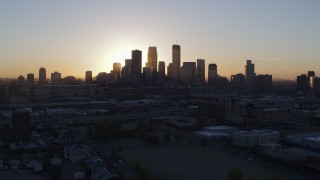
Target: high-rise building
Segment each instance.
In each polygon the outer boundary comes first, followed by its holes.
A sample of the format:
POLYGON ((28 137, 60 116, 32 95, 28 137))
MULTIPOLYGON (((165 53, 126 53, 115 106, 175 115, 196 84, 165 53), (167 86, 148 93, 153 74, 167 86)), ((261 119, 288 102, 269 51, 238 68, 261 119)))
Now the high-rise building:
POLYGON ((92 84, 92 71, 86 71, 85 74, 85 83, 88 84, 92 84))
POLYGON ((120 79, 121 71, 121 63, 113 63, 113 69, 112 73, 115 77, 115 79, 120 79))
POLYGON ((196 62, 183 62, 183 66, 181 68, 181 75, 180 79, 183 84, 189 85, 193 85, 195 83, 196 75, 196 62))
POLYGON ((41 83, 47 81, 46 76, 46 69, 42 67, 39 69, 39 82, 41 83))
POLYGON ((314 77, 315 77, 315 72, 313 71, 309 71, 307 72, 308 80, 309 84, 308 82, 309 86, 310 88, 311 86, 311 78, 314 77))
POLYGON ((25 79, 23 75, 22 75, 20 75, 17 79, 18 84, 22 85, 23 83, 24 85, 25 79))
POLYGON ((245 85, 249 88, 253 88, 254 86, 255 75, 254 64, 253 65, 252 60, 248 60, 246 61, 245 70, 245 74, 246 78, 245 81, 245 85))
POLYGON ((197 70, 196 81, 197 85, 203 86, 205 83, 205 60, 203 59, 197 59, 197 70))
POLYGON ((217 71, 217 65, 215 64, 209 64, 208 67, 208 85, 212 85, 211 86, 215 84, 216 84, 218 76, 217 71))
POLYGON ((255 90, 259 91, 264 92, 271 90, 273 85, 272 84, 272 75, 264 74, 266 75, 259 75, 255 76, 254 86, 255 84, 255 90))
POLYGON ((131 59, 126 59, 125 62, 125 67, 124 65, 121 71, 121 78, 124 82, 128 82, 130 81, 131 65, 131 59))
POLYGON ((150 67, 144 67, 143 70, 143 80, 144 84, 150 84, 151 83, 152 75, 152 68, 150 67))
POLYGON ((158 80, 157 80, 160 85, 164 83, 165 75, 165 62, 163 61, 159 61, 158 72, 158 80))
POLYGON ((131 69, 131 73, 130 73, 132 78, 132 82, 136 84, 139 84, 141 82, 141 78, 142 62, 142 51, 138 50, 133 50, 132 52, 131 69))
POLYGON ((169 78, 173 78, 172 71, 172 67, 173 69, 172 64, 173 63, 169 63, 169 65, 167 67, 167 75, 169 78))
POLYGON ((245 77, 245 75, 241 73, 234 75, 231 76, 231 85, 232 87, 237 89, 242 88, 244 87, 245 77))
POLYGON ((28 85, 32 85, 30 86, 34 85, 34 74, 30 73, 28 74, 27 75, 27 81, 28 85))
POLYGON ((148 60, 146 64, 146 67, 151 68, 152 72, 157 72, 157 48, 155 47, 149 47, 148 50, 148 60))
POLYGON ((312 90, 312 94, 315 96, 320 96, 320 77, 314 76, 312 77, 311 75, 310 80, 312 90))
POLYGON ((14 141, 19 141, 17 142, 23 141, 27 141, 30 137, 30 114, 27 110, 23 109, 16 109, 12 114, 12 136, 14 141))
POLYGON ((9 97, 9 87, 8 82, 4 82, 0 81, 0 104, 3 104, 8 103, 9 97))
POLYGON ((61 73, 57 72, 53 72, 52 74, 51 72, 51 84, 60 84, 61 80, 61 73))
POLYGON ((297 76, 297 87, 296 85, 297 90, 300 90, 305 91, 309 90, 309 83, 308 76, 305 74, 301 74, 303 75, 297 76))
POLYGON ((180 78, 180 74, 181 54, 181 50, 180 45, 173 45, 172 48, 172 78, 176 80, 179 80, 180 78))
POLYGON ((159 76, 164 78, 165 76, 165 62, 163 61, 159 61, 158 73, 158 77, 159 76))

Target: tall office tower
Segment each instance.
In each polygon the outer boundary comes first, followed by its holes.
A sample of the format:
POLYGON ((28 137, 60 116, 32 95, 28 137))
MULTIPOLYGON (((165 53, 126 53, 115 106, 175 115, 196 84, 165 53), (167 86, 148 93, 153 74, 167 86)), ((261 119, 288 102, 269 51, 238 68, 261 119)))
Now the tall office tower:
POLYGON ((27 75, 27 81, 28 85, 32 85, 30 86, 34 85, 34 74, 30 73, 28 74, 27 75))
POLYGON ((315 96, 320 96, 320 77, 314 76, 312 77, 310 77, 310 81, 312 90, 312 94, 315 96))
POLYGON ((181 50, 180 45, 173 45, 172 48, 172 78, 176 80, 179 80, 180 78, 180 68, 181 64, 180 66, 181 60, 181 50))
POLYGON ((165 76, 165 62, 163 61, 159 61, 158 73, 158 77, 159 76, 164 78, 165 76))
POLYGON ((92 82, 92 71, 86 71, 85 74, 85 83, 87 84, 91 84, 92 82))
POLYGON ((197 85, 203 86, 205 83, 205 60, 203 59, 197 59, 197 72, 196 79, 197 85))
POLYGON ((252 60, 248 60, 246 61, 245 70, 245 74, 246 78, 245 80, 245 84, 248 88, 252 88, 254 87, 255 73, 254 68, 254 64, 252 64, 252 60))
POLYGON ((113 73, 112 74, 117 77, 114 78, 119 79, 120 79, 121 71, 121 64, 119 63, 113 63, 113 73))
POLYGON ((165 67, 166 69, 165 64, 165 62, 163 61, 159 61, 158 70, 158 72, 157 83, 160 84, 160 85, 164 83, 165 75, 165 67))
POLYGON ((169 78, 173 78, 172 73, 172 63, 168 63, 170 64, 167 66, 167 75, 169 78))
POLYGON ((152 72, 157 72, 157 48, 155 47, 149 47, 148 50, 148 60, 146 64, 146 67, 148 67, 152 69, 152 72))
POLYGON ((296 82, 297 84, 296 89, 299 90, 305 91, 309 90, 309 83, 310 83, 308 79, 308 76, 305 74, 301 74, 303 75, 297 76, 297 82, 296 82))
POLYGON ((45 82, 47 80, 46 77, 46 69, 42 67, 39 69, 39 82, 45 82))
POLYGON ((144 84, 151 84, 152 74, 152 68, 150 67, 144 67, 143 70, 143 80, 144 84))
POLYGON ((215 64, 209 64, 208 67, 208 84, 211 85, 211 86, 216 84, 217 82, 218 75, 217 72, 217 65, 215 64))
POLYGON ((132 78, 132 82, 136 84, 141 82, 141 78, 142 62, 142 51, 138 50, 133 50, 132 52, 131 69, 131 73, 130 73, 132 78))
POLYGON ((241 73, 234 75, 231 76, 231 85, 232 87, 237 89, 242 88, 244 87, 245 77, 245 75, 241 73))
POLYGON ((125 82, 131 81, 130 80, 130 78, 129 78, 131 71, 131 59, 125 59, 125 66, 122 67, 121 74, 121 79, 125 82))
POLYGON ((315 77, 315 72, 313 71, 309 71, 307 72, 308 80, 309 84, 308 82, 309 86, 310 88, 311 86, 311 78, 314 77, 315 77))
POLYGON ((9 98, 9 87, 8 82, 4 82, 0 81, 0 104, 4 104, 8 102, 9 98))
POLYGON ((195 83, 196 75, 196 62, 184 62, 182 67, 181 68, 181 75, 180 79, 183 84, 189 85, 193 85, 195 83))
POLYGON ((27 110, 23 109, 16 109, 12 114, 11 121, 12 119, 12 134, 13 140, 19 142, 23 141, 27 141, 30 137, 30 114, 27 110))
POLYGON ((273 85, 272 84, 272 75, 264 74, 266 75, 259 75, 255 76, 254 87, 255 85, 255 90, 263 92, 266 92, 272 89, 273 85))
POLYGON ((55 84, 56 85, 61 83, 61 73, 57 72, 53 72, 55 73, 51 73, 51 84, 55 84))

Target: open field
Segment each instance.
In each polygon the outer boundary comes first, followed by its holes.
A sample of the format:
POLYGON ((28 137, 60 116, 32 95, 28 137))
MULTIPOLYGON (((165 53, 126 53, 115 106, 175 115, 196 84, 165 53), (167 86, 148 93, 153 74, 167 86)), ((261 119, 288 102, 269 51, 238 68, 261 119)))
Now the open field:
POLYGON ((237 168, 241 169, 244 175, 244 179, 248 179, 252 178, 257 179, 269 179, 273 175, 277 176, 280 179, 289 179, 286 176, 278 171, 256 164, 256 162, 243 159, 209 148, 195 147, 186 147, 182 148, 153 149, 149 150, 138 150, 124 151, 119 153, 119 156, 131 165, 135 161, 139 161, 143 167, 147 169, 151 180, 177 180, 181 179, 196 180, 211 180, 215 179, 219 180, 228 178, 228 171, 232 168, 237 168))

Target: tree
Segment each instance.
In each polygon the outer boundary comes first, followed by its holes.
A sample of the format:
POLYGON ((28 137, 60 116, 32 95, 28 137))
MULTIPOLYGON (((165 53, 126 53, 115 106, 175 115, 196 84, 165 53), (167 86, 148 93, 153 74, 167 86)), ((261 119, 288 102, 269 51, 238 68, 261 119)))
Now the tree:
POLYGON ((231 180, 242 180, 243 178, 243 171, 242 173, 241 169, 235 168, 231 169, 230 168, 228 175, 228 179, 231 180))

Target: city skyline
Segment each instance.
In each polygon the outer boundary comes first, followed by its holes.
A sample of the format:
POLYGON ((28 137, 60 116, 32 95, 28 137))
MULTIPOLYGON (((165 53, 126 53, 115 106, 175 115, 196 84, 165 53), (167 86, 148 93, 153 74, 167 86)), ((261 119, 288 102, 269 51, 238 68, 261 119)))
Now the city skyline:
POLYGON ((73 75, 83 79, 86 71, 90 70, 95 74, 102 72, 110 72, 114 62, 119 62, 123 66, 126 59, 131 58, 131 50, 138 49, 142 51, 142 66, 147 62, 149 46, 156 46, 158 56, 157 61, 164 61, 167 67, 172 61, 172 44, 181 44, 181 65, 185 62, 195 62, 199 59, 205 59, 207 64, 217 64, 219 75, 230 78, 232 74, 243 73, 244 62, 251 58, 256 65, 255 70, 256 74, 272 74, 274 78, 290 79, 294 80, 296 76, 313 69, 318 74, 320 70, 318 62, 320 58, 320 54, 317 48, 320 44, 320 38, 318 34, 320 27, 317 19, 320 15, 320 2, 316 1, 303 2, 299 1, 277 1, 259 2, 247 0, 243 2, 231 1, 226 2, 216 1, 202 1, 198 2, 186 1, 182 4, 177 1, 134 1, 110 1, 106 2, 100 1, 90 3, 85 1, 69 2, 43 2, 39 1, 35 3, 19 2, 0 2, 0 21, 3 26, 1 30, 0 55, 1 62, 0 71, 0 78, 13 78, 33 72, 37 78, 37 72, 40 67, 45 67, 48 73, 58 71, 63 77, 73 75), (178 13, 175 9, 180 9, 178 13))

